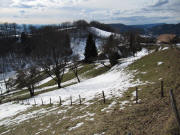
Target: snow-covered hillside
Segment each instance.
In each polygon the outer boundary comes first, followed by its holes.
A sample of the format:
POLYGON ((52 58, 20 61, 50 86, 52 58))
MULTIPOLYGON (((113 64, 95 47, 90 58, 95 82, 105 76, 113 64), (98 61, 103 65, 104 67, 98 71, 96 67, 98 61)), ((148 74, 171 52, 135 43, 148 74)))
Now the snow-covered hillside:
POLYGON ((94 27, 91 27, 90 26, 89 31, 93 33, 97 36, 105 38, 107 38, 111 35, 116 33, 114 33, 105 31, 94 27))
MULTIPOLYGON (((97 36, 98 38, 95 39, 96 46, 99 52, 104 42, 104 39, 108 38, 111 35, 115 35, 119 37, 121 36, 120 34, 116 34, 116 33, 109 32, 93 27, 89 27, 88 30, 90 32, 97 36)), ((71 45, 73 52, 73 54, 79 54, 81 60, 84 59, 84 52, 86 44, 86 42, 87 38, 73 38, 72 36, 71 41, 71 45)))
MULTIPOLYGON (((36 96, 33 98, 29 99, 29 101, 30 105, 23 105, 19 103, 17 104, 13 104, 13 102, 11 102, 4 104, 0 105, 0 112, 3 112, 3 115, 0 116, 0 125, 4 125, 2 124, 8 125, 12 121, 10 117, 14 116, 18 113, 22 112, 29 108, 34 104, 34 100, 36 100, 36 104, 41 105, 43 100, 44 104, 49 104, 51 97, 51 101, 54 105, 59 103, 59 96, 61 96, 64 105, 70 104, 69 98, 72 96, 73 102, 77 104, 79 96, 80 94, 82 98, 85 98, 84 104, 89 104, 89 101, 98 96, 104 91, 106 96, 106 98, 110 98, 113 96, 117 97, 115 96, 121 97, 123 93, 124 92, 130 87, 131 87, 143 84, 142 82, 138 81, 133 81, 133 74, 125 69, 127 66, 132 63, 136 60, 148 54, 148 50, 144 49, 143 50, 137 53, 136 57, 131 57, 124 59, 122 59, 122 63, 113 67, 111 70, 106 73, 101 75, 94 78, 89 79, 77 84, 75 84, 65 88, 59 89, 36 96)), ((13 119, 17 122, 16 120, 20 120, 18 119, 13 119)), ((25 117, 27 116, 22 116, 25 117)))
MULTIPOLYGON (((68 87, 58 90, 39 95, 35 97, 37 99, 37 103, 41 104, 41 98, 45 99, 44 100, 44 103, 49 103, 49 99, 51 98, 54 100, 51 102, 58 103, 59 101, 59 97, 60 95, 65 102, 64 103, 64 104, 68 104, 69 102, 69 97, 72 96, 74 100, 78 99, 79 98, 78 96, 80 95, 87 100, 87 101, 92 99, 96 95, 102 92, 102 90, 109 96, 112 94, 119 97, 127 88, 135 86, 141 84, 141 82, 131 82, 133 75, 125 70, 125 66, 126 67, 134 61, 142 57, 143 56, 148 54, 147 50, 144 49, 140 52, 138 52, 136 57, 131 57, 123 60, 122 64, 117 65, 110 70, 110 71, 106 73, 91 79, 85 80, 85 81, 68 87)), ((30 101, 33 105, 34 102, 34 99, 30 99, 30 101)))

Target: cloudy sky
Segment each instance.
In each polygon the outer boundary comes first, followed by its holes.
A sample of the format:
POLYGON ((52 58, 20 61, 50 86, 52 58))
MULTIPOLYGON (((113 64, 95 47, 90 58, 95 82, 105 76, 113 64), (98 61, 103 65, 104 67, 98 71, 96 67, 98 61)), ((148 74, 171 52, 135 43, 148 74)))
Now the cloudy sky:
POLYGON ((0 0, 0 22, 15 22, 21 24, 25 23, 26 24, 55 24, 67 21, 74 21, 80 19, 84 19, 88 21, 95 20, 105 23, 113 23, 136 24, 160 23, 180 23, 180 0, 0 0))

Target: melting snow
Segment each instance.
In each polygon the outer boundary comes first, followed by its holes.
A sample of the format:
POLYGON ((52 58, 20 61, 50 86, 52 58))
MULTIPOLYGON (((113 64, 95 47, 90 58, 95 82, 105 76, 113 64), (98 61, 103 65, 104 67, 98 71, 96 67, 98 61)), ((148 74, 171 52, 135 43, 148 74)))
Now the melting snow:
POLYGON ((170 47, 165 47, 161 50, 166 50, 170 47))
POLYGON ((159 65, 163 64, 163 62, 158 62, 157 65, 159 65))
POLYGON ((12 102, 8 103, 2 104, 0 106, 0 120, 6 117, 10 117, 15 115, 22 111, 23 109, 23 111, 30 107, 31 106, 17 104, 13 104, 12 102))
POLYGON ((114 100, 107 108, 101 109, 101 111, 104 111, 112 108, 116 103, 114 100))
POLYGON ((97 28, 93 27, 92 28, 91 26, 90 31, 95 32, 96 35, 102 37, 108 37, 113 34, 115 33, 113 33, 101 30, 97 28))
POLYGON ((80 123, 79 123, 74 127, 69 128, 68 130, 71 131, 82 126, 84 123, 82 122, 80 123))
MULTIPOLYGON (((105 93, 106 98, 111 98, 112 96, 113 95, 118 97, 122 96, 122 93, 130 87, 133 87, 142 84, 140 81, 132 82, 133 77, 134 77, 132 73, 128 72, 125 68, 136 60, 148 54, 148 50, 144 49, 142 51, 137 53, 136 57, 130 57, 122 60, 122 64, 117 65, 113 67, 110 71, 106 73, 91 79, 86 80, 80 83, 64 88, 49 92, 36 96, 36 104, 41 105, 41 97, 43 100, 44 104, 49 104, 50 97, 52 100, 53 104, 57 103, 58 105, 59 101, 59 96, 61 96, 63 102, 61 103, 64 105, 68 104, 68 106, 70 102, 69 99, 71 95, 74 103, 79 103, 78 99, 80 94, 83 99, 84 97, 86 101, 82 101, 85 103, 93 98, 98 95, 102 96, 102 91, 106 92, 105 93)), ((13 119, 8 117, 12 117, 19 113, 24 111, 31 107, 32 107, 32 105, 28 105, 14 104, 11 102, 0 105, 0 125, 7 124, 11 121, 15 123, 22 119, 22 121, 32 117, 41 110, 32 112, 28 114, 26 114, 20 115, 13 119)), ((30 104, 34 104, 34 98, 30 98, 32 99, 29 99, 30 104)), ((76 126, 78 126, 83 124, 81 123, 76 126)))

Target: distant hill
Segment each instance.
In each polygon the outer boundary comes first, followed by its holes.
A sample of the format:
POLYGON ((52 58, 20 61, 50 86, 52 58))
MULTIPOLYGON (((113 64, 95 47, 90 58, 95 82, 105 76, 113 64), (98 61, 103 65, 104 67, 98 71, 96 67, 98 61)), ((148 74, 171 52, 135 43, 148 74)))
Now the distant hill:
POLYGON ((169 33, 167 34, 173 34, 180 35, 180 23, 176 24, 166 24, 152 27, 149 31, 153 34, 157 34, 156 35, 167 33, 165 34, 169 33))
POLYGON ((125 32, 133 29, 132 28, 132 27, 127 25, 121 24, 109 24, 111 27, 121 32, 125 32))
POLYGON ((112 27, 120 32, 135 31, 137 31, 142 34, 150 34, 157 35, 166 33, 180 35, 180 23, 178 24, 168 24, 162 23, 158 23, 156 24, 152 24, 136 25, 132 25, 116 24, 108 24, 112 27))
POLYGON ((150 24, 136 25, 128 25, 134 28, 148 29, 152 28, 156 26, 160 26, 166 24, 164 23, 158 23, 154 24, 150 24))

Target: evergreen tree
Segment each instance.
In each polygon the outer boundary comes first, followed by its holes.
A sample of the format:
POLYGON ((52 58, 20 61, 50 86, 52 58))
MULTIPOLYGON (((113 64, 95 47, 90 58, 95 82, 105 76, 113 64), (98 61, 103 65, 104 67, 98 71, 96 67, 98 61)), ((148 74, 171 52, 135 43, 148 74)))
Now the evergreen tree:
POLYGON ((87 62, 91 62, 96 59, 98 55, 97 50, 94 39, 93 40, 93 35, 91 34, 90 33, 86 42, 85 53, 84 54, 86 63, 87 62))

